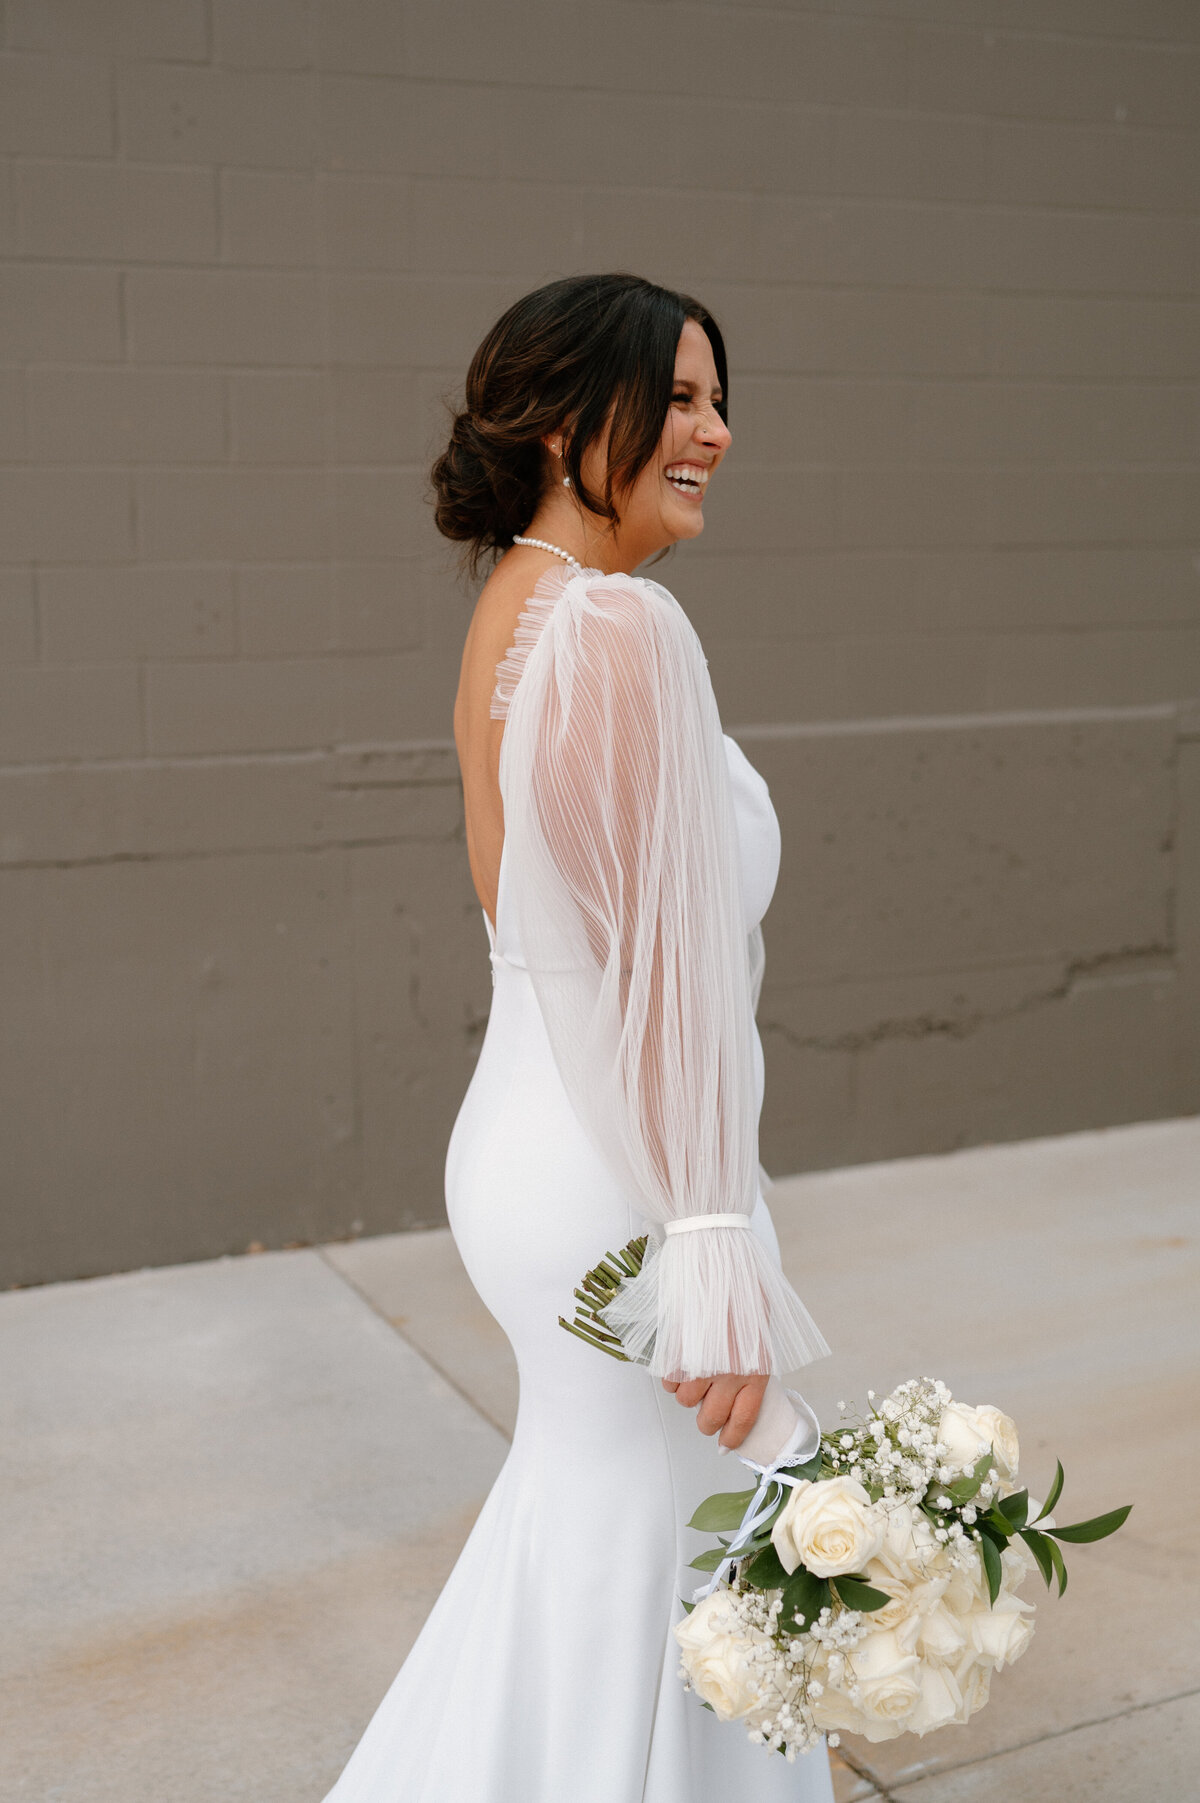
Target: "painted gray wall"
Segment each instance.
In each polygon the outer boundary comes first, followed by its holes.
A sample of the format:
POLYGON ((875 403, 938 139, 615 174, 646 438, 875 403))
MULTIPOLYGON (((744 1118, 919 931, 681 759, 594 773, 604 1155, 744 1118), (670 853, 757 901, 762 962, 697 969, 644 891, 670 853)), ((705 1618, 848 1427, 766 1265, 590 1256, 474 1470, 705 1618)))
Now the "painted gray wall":
POLYGON ((727 327, 735 446, 704 539, 659 568, 702 632, 725 723, 768 777, 784 829, 784 869, 766 926, 764 1162, 778 1173, 1200 1109, 1200 12, 1187 0, 884 0, 771 7, 468 0, 6 0, 0 61, 0 843, 3 964, 0 1283, 30 1282, 440 1220, 445 1145, 487 1021, 486 932, 468 874, 450 714, 470 600, 433 530, 422 492, 442 413, 484 328, 520 291, 571 270, 630 267, 701 294, 727 327))

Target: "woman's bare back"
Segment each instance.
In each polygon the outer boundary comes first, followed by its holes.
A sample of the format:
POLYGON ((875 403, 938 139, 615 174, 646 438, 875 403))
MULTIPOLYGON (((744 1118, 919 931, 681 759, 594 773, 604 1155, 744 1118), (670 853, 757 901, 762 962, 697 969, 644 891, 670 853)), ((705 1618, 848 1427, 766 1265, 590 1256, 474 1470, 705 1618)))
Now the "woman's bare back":
POLYGON ((504 838, 504 818, 499 782, 499 757, 505 722, 490 717, 490 705, 496 682, 496 669, 513 641, 520 614, 540 575, 557 560, 533 548, 516 548, 500 561, 480 592, 465 641, 454 711, 454 733, 462 780, 468 856, 473 883, 482 907, 495 927, 499 870, 504 838))

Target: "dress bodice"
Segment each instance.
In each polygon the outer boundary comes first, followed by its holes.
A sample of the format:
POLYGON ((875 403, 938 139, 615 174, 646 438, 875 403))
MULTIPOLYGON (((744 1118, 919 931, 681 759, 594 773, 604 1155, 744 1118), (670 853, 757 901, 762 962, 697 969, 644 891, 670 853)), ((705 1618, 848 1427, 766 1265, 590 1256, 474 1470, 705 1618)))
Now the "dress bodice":
MULTIPOLYGON (((780 827, 766 781, 747 757, 736 740, 726 733, 723 737, 730 778, 740 857, 740 878, 746 930, 750 931, 762 921, 772 898, 779 871, 781 851, 780 827)), ((495 932, 485 909, 481 910, 488 935, 492 960, 523 968, 525 961, 512 911, 505 908, 505 854, 502 848, 498 882, 495 932)))

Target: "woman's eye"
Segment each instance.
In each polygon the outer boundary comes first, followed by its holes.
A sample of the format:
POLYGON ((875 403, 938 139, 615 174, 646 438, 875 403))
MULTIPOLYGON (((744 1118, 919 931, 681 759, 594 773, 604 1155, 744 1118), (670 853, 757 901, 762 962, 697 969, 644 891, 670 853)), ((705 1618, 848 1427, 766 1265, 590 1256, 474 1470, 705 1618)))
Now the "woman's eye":
POLYGON ((672 397, 674 404, 690 404, 692 398, 690 394, 686 393, 680 393, 672 397))

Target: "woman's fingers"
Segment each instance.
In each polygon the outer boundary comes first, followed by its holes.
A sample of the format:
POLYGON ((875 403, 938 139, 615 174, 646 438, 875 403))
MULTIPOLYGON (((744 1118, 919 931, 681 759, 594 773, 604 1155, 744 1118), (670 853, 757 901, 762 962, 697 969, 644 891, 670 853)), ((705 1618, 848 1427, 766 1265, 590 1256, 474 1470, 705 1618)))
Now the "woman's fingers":
POLYGON ((692 1408, 705 1399, 712 1385, 719 1380, 711 1377, 705 1377, 678 1383, 675 1392, 677 1401, 686 1408, 692 1408))
POLYGON ((720 1444, 733 1450, 742 1443, 754 1425, 759 1413, 765 1388, 766 1379, 749 1378, 742 1383, 733 1401, 730 1412, 720 1437, 720 1444))
POLYGON ((700 1432, 710 1436, 719 1432, 727 1420, 741 1379, 730 1376, 721 1376, 711 1380, 698 1410, 696 1424, 700 1432))
POLYGON ((671 1379, 662 1379, 664 1387, 675 1394, 677 1401, 686 1408, 699 1406, 696 1425, 707 1436, 721 1433, 721 1443, 731 1449, 741 1444, 757 1418, 768 1376, 764 1375, 725 1375, 679 1382, 671 1379))

